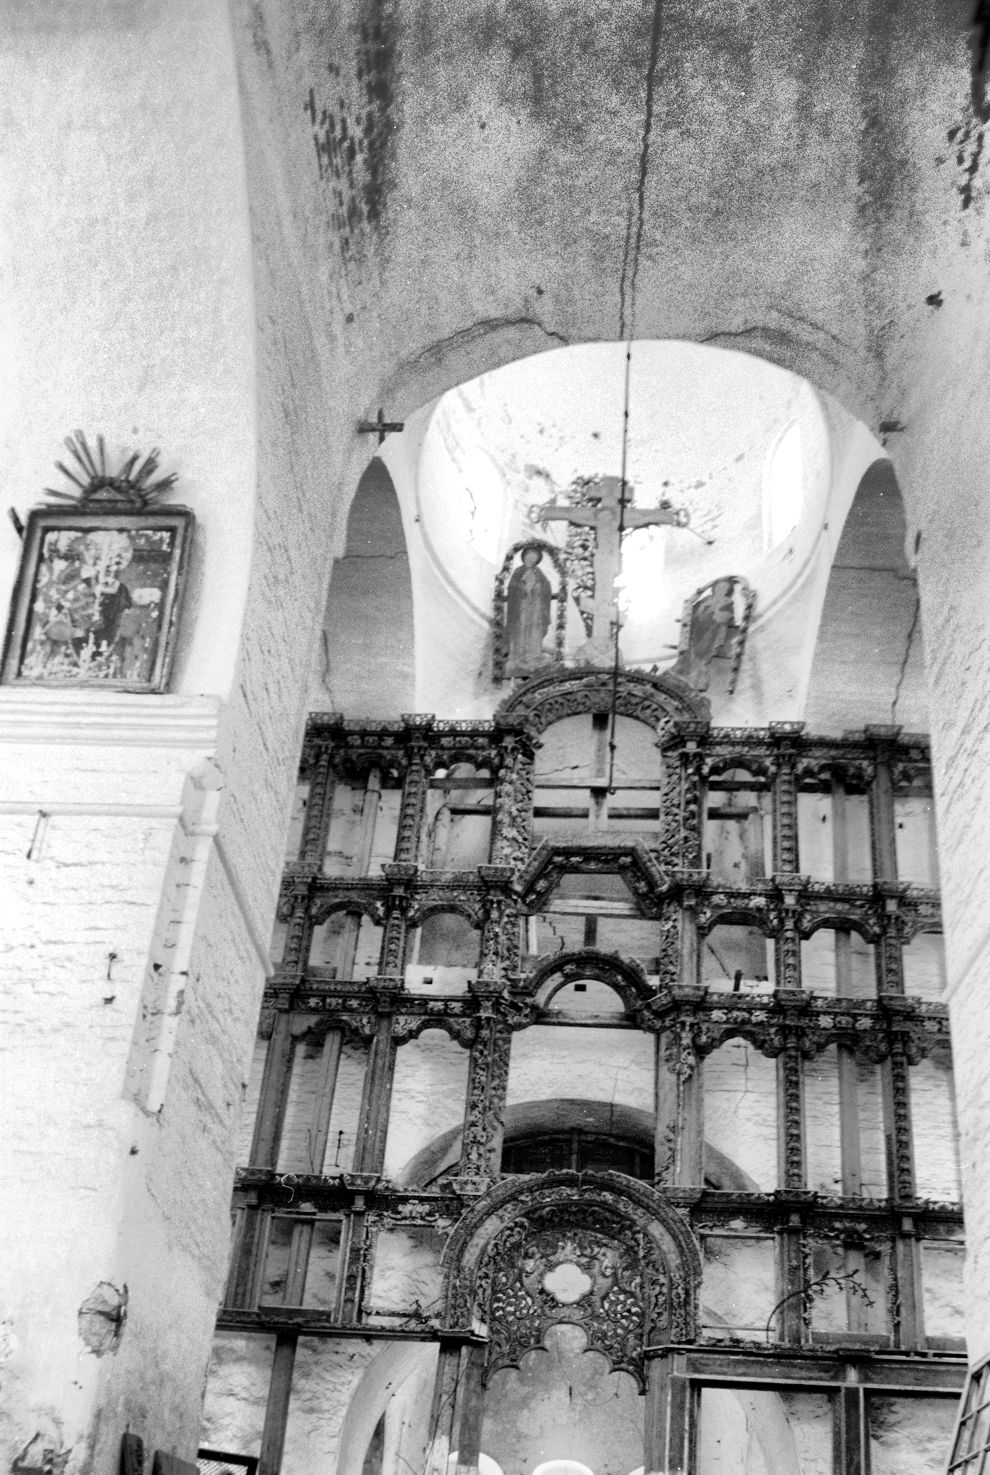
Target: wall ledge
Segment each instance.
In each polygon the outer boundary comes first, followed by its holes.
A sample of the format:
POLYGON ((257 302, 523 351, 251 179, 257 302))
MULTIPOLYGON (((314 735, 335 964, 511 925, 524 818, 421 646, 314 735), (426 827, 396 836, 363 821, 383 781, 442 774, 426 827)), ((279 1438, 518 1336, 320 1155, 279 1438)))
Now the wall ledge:
POLYGON ((153 695, 19 686, 0 688, 0 744, 40 743, 49 746, 74 745, 197 749, 211 751, 215 748, 222 701, 218 696, 153 695))

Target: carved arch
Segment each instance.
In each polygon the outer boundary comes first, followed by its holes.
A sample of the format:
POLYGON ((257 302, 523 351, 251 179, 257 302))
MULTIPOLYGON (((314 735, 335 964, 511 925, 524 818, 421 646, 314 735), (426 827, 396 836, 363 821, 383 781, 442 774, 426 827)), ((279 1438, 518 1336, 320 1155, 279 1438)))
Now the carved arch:
POLYGON ((587 978, 604 983, 616 991, 627 1010, 631 1011, 655 994, 640 963, 617 954, 605 954, 592 949, 584 949, 558 953, 547 959, 530 972, 522 982, 521 988, 540 1007, 545 1008, 558 989, 570 982, 587 978))
POLYGON ((644 1387, 644 1354, 646 1347, 694 1339, 701 1265, 697 1243, 680 1217, 653 1188, 615 1173, 558 1172, 542 1175, 537 1183, 508 1181, 493 1187, 465 1214, 449 1240, 444 1255, 447 1326, 453 1328, 486 1326, 489 1335, 485 1381, 499 1368, 517 1366, 526 1351, 541 1346, 549 1327, 564 1322, 581 1326, 590 1347, 605 1354, 613 1370, 626 1370, 644 1387))
POLYGON ((717 926, 728 925, 751 927, 760 931, 767 937, 774 937, 778 935, 780 927, 779 909, 766 905, 762 907, 749 903, 727 899, 724 904, 713 897, 710 903, 707 899, 698 910, 697 918, 699 937, 707 937, 717 926))
POLYGON ((315 928, 322 925, 333 915, 339 913, 359 914, 368 917, 373 924, 380 927, 385 925, 385 911, 382 901, 365 897, 338 894, 329 896, 325 895, 314 897, 310 907, 310 920, 315 928))
POLYGON ((848 912, 837 911, 812 914, 798 913, 798 931, 801 938, 806 940, 823 928, 834 931, 857 932, 868 944, 875 945, 882 935, 881 930, 874 919, 864 916, 858 917, 848 912))
POLYGON ((702 777, 708 781, 734 769, 741 770, 757 780, 763 780, 769 784, 773 782, 779 765, 775 753, 757 755, 751 752, 729 753, 722 752, 703 759, 701 770, 702 777))
MULTIPOLYGON (((611 711, 613 696, 613 672, 585 666, 566 672, 540 673, 522 682, 512 695, 498 707, 497 715, 523 717, 531 733, 540 733, 553 723, 570 716, 611 711)), ((678 721, 709 722, 710 704, 680 678, 670 673, 651 674, 621 671, 614 687, 615 706, 618 714, 653 726, 658 731, 678 721)))
POLYGON ((480 909, 461 899, 432 897, 424 900, 409 912, 407 919, 407 925, 410 929, 421 926, 427 919, 437 914, 452 913, 462 917, 473 928, 480 931, 484 920, 480 909))

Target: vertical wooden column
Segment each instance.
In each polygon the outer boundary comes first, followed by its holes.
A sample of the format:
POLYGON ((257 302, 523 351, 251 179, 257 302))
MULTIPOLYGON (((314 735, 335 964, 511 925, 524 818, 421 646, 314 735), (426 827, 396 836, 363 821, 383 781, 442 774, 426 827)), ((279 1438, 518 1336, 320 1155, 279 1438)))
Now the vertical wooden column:
POLYGON ((905 929, 903 916, 900 910, 900 899, 907 887, 890 885, 880 887, 884 897, 883 929, 878 944, 877 976, 878 980, 878 997, 901 997, 905 996, 904 963, 903 957, 905 929))
POLYGON ((915 1180, 908 1063, 904 1042, 897 1033, 892 1031, 890 1054, 883 1067, 884 1109, 888 1164, 888 1192, 895 1201, 912 1200, 915 1194, 915 1180))
POLYGON ((871 843, 875 882, 897 882, 896 838, 890 751, 889 744, 896 739, 901 730, 898 726, 874 726, 866 726, 865 733, 875 742, 875 763, 873 780, 870 789, 870 809, 871 843))
POLYGON ((334 789, 330 748, 322 745, 313 750, 310 765, 310 785, 305 819, 303 824, 299 859, 302 865, 320 870, 326 850, 331 817, 334 789))
MULTIPOLYGON (((320 1082, 311 1121, 310 1136, 310 1172, 323 1174, 328 1143, 329 1123, 332 1110, 343 1037, 341 1029, 329 1029, 325 1035, 320 1065, 320 1082)), ((290 1247, 283 1299, 285 1305, 301 1306, 304 1302, 305 1287, 315 1228, 315 1218, 300 1218, 294 1225, 290 1247)))
POLYGON ((458 1399, 464 1350, 461 1340, 441 1337, 439 1354, 428 1427, 428 1439, 424 1475, 448 1475, 449 1459, 456 1447, 453 1438, 459 1411, 458 1399))
POLYGON ((673 735, 665 737, 661 744, 663 765, 660 843, 661 863, 665 868, 703 870, 705 863, 703 849, 704 819, 704 744, 709 730, 708 723, 678 721, 673 724, 673 735))
POLYGON ((773 870, 782 873, 796 873, 799 869, 798 812, 796 772, 797 742, 804 728, 804 723, 771 723, 769 730, 777 748, 777 768, 773 797, 773 870))
POLYGON ((800 940, 797 924, 799 890, 808 878, 794 874, 775 874, 774 879, 781 892, 781 904, 779 908, 779 922, 776 932, 775 963, 775 983, 778 990, 786 992, 799 992, 802 988, 800 940))
MULTIPOLYGON (((700 888, 706 883, 706 873, 702 870, 682 871, 679 876, 682 886, 679 926, 678 968, 677 983, 683 987, 694 987, 700 983, 699 955, 700 951, 699 934, 699 909, 701 898, 700 888)), ((669 981, 661 975, 661 986, 669 981)))
MULTIPOLYGON (((778 1117, 782 1129, 779 1145, 779 1183, 782 1188, 790 1190, 803 1190, 805 1186, 805 1120, 803 1094, 803 1070, 797 1030, 785 1024, 785 1042, 777 1063, 778 1117)), ((786 1000, 784 1007, 788 1007, 792 1001, 786 1000)))
MULTIPOLYGON (((382 1171, 395 1065, 396 1047, 393 1037, 393 1018, 390 999, 389 1006, 378 1015, 376 1031, 372 1042, 365 1074, 353 1169, 355 1173, 378 1174, 382 1171)), ((384 1001, 380 997, 378 1002, 381 1009, 384 1001)))
POLYGON ((427 745, 429 731, 434 721, 432 714, 403 715, 407 731, 408 755, 398 822, 394 860, 399 863, 414 864, 418 861, 420 839, 428 789, 430 756, 427 745))
POLYGON ((533 785, 533 765, 534 749, 532 740, 520 726, 503 728, 498 734, 498 760, 496 768, 493 824, 490 852, 491 864, 499 866, 522 867, 528 858, 532 835, 533 785))
POLYGON ((308 874, 301 875, 297 873, 287 884, 279 903, 279 918, 287 923, 282 960, 277 970, 276 978, 284 979, 290 987, 300 976, 308 964, 313 928, 310 912, 310 878, 308 874))
MULTIPOLYGON (((277 1168, 288 1098, 296 1039, 292 1014, 284 1009, 271 1012, 271 1030, 268 1040, 250 1155, 251 1166, 273 1171, 277 1168)), ((230 1305, 254 1309, 263 1260, 266 1250, 270 1212, 260 1207, 246 1207, 235 1247, 236 1263, 228 1282, 230 1305)))
POLYGON ((297 1333, 279 1333, 276 1338, 262 1437, 258 1475, 279 1475, 283 1455, 291 1392, 291 1385, 298 1340, 297 1333))
POLYGON ((250 1156, 251 1166, 272 1170, 276 1169, 287 1102, 294 1045, 291 1014, 285 1009, 275 1012, 267 1047, 250 1156))
POLYGON ((851 1380, 841 1386, 835 1398, 834 1413, 834 1445, 833 1466, 838 1475, 870 1475, 869 1444, 865 1390, 862 1386, 852 1381, 856 1371, 849 1369, 846 1376, 851 1380))
MULTIPOLYGON (((837 1046, 837 1063, 839 1107, 841 1188, 844 1197, 859 1197, 862 1192, 862 1166, 859 1075, 856 1051, 841 1041, 837 1046)), ((856 1294, 855 1287, 865 1285, 866 1257, 861 1245, 845 1244, 843 1252, 843 1269, 847 1277, 845 1297, 846 1321, 851 1333, 868 1331, 868 1309, 862 1295, 856 1294)), ((848 882, 850 873, 845 783, 841 776, 833 773, 831 782, 833 862, 833 880, 838 885, 848 882)), ((854 995, 852 971, 851 932, 837 928, 834 934, 836 993, 840 998, 854 995)))
POLYGON ((690 1453, 694 1438, 694 1410, 692 1406, 690 1383, 683 1370, 683 1358, 679 1355, 663 1349, 648 1353, 646 1365, 646 1399, 644 1441, 644 1475, 689 1475, 690 1453))
POLYGON ((366 1247, 366 1202, 363 1194, 357 1193, 354 1198, 351 1210, 344 1220, 340 1252, 340 1264, 341 1284, 338 1296, 341 1322, 346 1325, 353 1324, 358 1320, 363 1296, 366 1247))
POLYGON ((703 1159, 703 1067, 694 1045, 692 1026, 686 1019, 668 1021, 658 1039, 656 1085, 655 1181, 661 1186, 701 1186, 704 1182, 703 1159))
POLYGON ((897 1235, 894 1241, 895 1271, 897 1298, 894 1332, 894 1345, 903 1349, 924 1350, 925 1337, 920 1247, 913 1217, 906 1214, 901 1216, 897 1235))
POLYGON ((456 1441, 457 1453, 456 1475, 478 1475, 479 1460, 484 1412, 484 1395, 483 1378, 486 1346, 478 1344, 471 1344, 465 1348, 456 1441))
POLYGON ((800 1212, 793 1209, 789 1214, 787 1224, 778 1229, 778 1271, 777 1280, 779 1304, 776 1333, 780 1341, 789 1346, 800 1346, 805 1339, 805 1326, 802 1294, 805 1274, 803 1244, 803 1227, 800 1212))
POLYGON ((408 916, 412 898, 410 888, 418 872, 415 865, 394 863, 384 867, 384 873, 390 886, 386 901, 386 916, 378 972, 379 986, 400 988, 403 984, 408 928, 408 916))
POLYGON ((488 998, 482 1001, 478 1033, 471 1048, 459 1171, 461 1178, 470 1180, 475 1187, 483 1188, 500 1169, 505 1105, 511 1050, 511 1032, 507 1024, 498 1017, 496 1000, 488 998))

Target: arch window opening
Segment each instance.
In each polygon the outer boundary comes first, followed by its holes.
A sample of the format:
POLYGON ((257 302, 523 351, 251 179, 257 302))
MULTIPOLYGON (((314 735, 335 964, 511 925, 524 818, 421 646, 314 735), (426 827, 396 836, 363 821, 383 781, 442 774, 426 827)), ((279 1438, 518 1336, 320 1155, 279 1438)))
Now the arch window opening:
POLYGON ((794 422, 785 429, 770 453, 764 475, 763 521, 764 529, 764 547, 767 552, 773 551, 788 539, 798 526, 804 507, 804 464, 801 428, 799 422, 794 422))
POLYGON ((568 1131, 548 1133, 506 1143, 503 1149, 501 1167, 503 1174, 530 1174, 562 1169, 578 1171, 615 1171, 646 1181, 653 1181, 653 1144, 593 1133, 579 1127, 573 1127, 568 1131))

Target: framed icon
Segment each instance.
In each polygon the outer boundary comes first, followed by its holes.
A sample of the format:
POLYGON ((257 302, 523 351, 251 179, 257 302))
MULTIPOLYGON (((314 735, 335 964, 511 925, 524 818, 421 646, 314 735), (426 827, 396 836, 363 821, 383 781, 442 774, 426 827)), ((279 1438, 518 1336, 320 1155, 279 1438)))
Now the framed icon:
POLYGON ((135 692, 161 692, 166 690, 194 518, 190 508, 126 507, 104 503, 66 507, 36 507, 28 515, 3 659, 4 683, 70 687, 95 687, 135 692))

